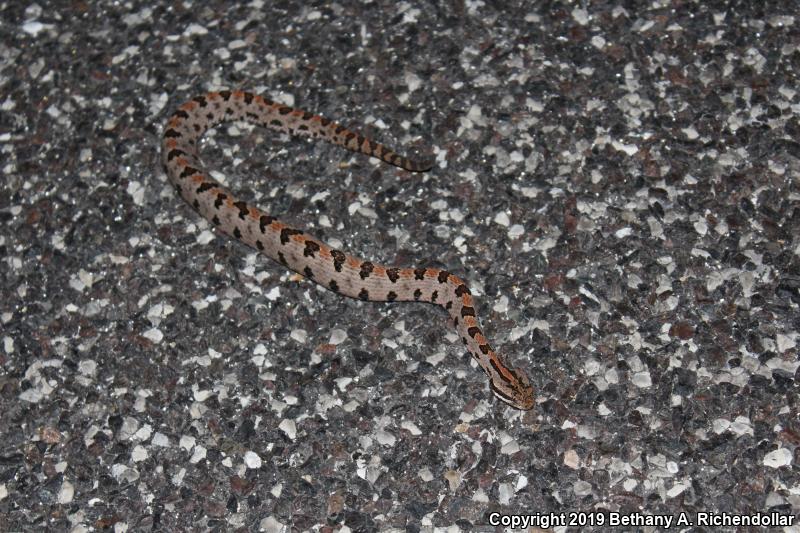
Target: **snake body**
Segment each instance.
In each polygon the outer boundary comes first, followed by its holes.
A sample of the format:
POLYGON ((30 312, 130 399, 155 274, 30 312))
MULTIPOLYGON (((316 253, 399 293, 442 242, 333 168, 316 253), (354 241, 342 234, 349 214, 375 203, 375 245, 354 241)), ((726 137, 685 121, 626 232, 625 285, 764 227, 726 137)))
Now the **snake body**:
POLYGON ((412 172, 428 171, 433 165, 410 159, 320 116, 279 104, 257 95, 241 91, 220 91, 198 96, 180 106, 169 119, 163 133, 162 156, 167 176, 183 198, 222 232, 258 250, 263 254, 334 292, 367 301, 417 301, 438 304, 447 310, 462 341, 487 375, 491 390, 502 401, 518 409, 530 410, 534 403, 534 390, 524 372, 507 366, 489 344, 478 323, 472 296, 464 281, 447 271, 433 268, 401 268, 385 266, 351 256, 283 223, 239 198, 211 177, 200 161, 197 144, 204 132, 223 122, 244 121, 286 133, 321 138, 355 152, 360 152, 412 172))

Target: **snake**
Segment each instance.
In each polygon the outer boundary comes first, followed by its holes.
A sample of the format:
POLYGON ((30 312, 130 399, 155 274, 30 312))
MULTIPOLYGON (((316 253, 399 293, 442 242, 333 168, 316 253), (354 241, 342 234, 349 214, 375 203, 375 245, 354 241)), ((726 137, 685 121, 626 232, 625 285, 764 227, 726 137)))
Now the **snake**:
POLYGON ((184 200, 223 233, 254 248, 268 257, 337 294, 370 302, 427 302, 441 306, 447 311, 458 334, 469 352, 486 374, 491 391, 502 402, 520 410, 531 410, 535 400, 534 389, 524 371, 507 366, 500 355, 492 349, 479 324, 472 294, 463 280, 446 270, 428 267, 404 268, 383 265, 360 259, 330 246, 301 230, 288 225, 238 197, 214 178, 201 162, 198 144, 204 133, 222 123, 241 121, 287 134, 322 139, 351 151, 367 155, 410 172, 424 172, 432 169, 434 161, 417 160, 402 156, 387 147, 321 116, 275 102, 254 93, 238 90, 222 90, 195 97, 179 106, 169 118, 163 130, 162 161, 169 181, 184 200))

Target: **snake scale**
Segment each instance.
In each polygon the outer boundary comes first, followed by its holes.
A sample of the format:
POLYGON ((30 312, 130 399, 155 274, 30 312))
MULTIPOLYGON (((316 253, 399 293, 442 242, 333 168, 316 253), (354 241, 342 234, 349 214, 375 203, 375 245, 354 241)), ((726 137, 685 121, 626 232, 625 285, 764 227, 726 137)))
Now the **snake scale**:
POLYGON ((301 231, 291 227, 237 197, 213 178, 201 163, 198 151, 198 141, 206 131, 223 122, 242 121, 286 133, 321 138, 355 152, 360 152, 411 172, 429 171, 433 164, 412 160, 320 116, 279 104, 252 93, 240 91, 220 91, 198 96, 180 106, 169 119, 163 133, 162 157, 167 176, 183 198, 222 232, 258 250, 270 258, 330 290, 339 294, 367 301, 416 301, 437 304, 447 310, 462 341, 487 375, 492 392, 502 401, 518 409, 529 410, 534 406, 534 391, 526 374, 521 370, 508 367, 490 346, 479 325, 471 293, 464 281, 447 271, 433 268, 400 268, 382 265, 360 259, 333 248, 301 231))

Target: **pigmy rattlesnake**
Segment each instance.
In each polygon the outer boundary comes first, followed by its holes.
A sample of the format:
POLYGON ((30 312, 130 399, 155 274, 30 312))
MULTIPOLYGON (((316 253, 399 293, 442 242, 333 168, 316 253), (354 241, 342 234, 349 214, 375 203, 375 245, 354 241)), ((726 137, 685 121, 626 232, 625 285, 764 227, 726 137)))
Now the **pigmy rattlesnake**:
POLYGON ((221 91, 198 96, 179 107, 168 121, 163 134, 162 157, 168 178, 186 201, 224 233, 245 243, 285 266, 334 292, 367 301, 417 301, 438 304, 447 310, 460 337, 488 377, 491 390, 502 401, 518 409, 530 410, 534 403, 534 389, 523 371, 506 366, 498 354, 492 350, 479 325, 470 291, 461 279, 446 271, 433 268, 400 268, 380 265, 351 256, 283 223, 237 197, 210 176, 201 163, 198 152, 198 141, 206 131, 223 122, 243 121, 287 133, 321 138, 355 152, 360 152, 411 172, 428 171, 432 165, 400 156, 393 151, 320 116, 272 102, 260 96, 240 91, 221 91))

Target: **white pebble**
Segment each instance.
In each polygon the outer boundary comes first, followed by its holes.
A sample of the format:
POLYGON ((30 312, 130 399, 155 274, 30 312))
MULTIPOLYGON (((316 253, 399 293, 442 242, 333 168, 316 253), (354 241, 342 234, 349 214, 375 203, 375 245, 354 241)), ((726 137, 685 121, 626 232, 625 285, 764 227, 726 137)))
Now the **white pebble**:
POLYGON ((140 182, 136 181, 130 181, 127 186, 126 191, 131 197, 134 203, 138 206, 144 206, 145 189, 140 182))
POLYGON ((195 384, 194 388, 193 393, 194 400, 198 402, 203 402, 207 399, 213 395, 213 391, 209 390, 200 390, 195 384))
POLYGON ((690 484, 685 482, 676 482, 667 492, 667 498, 673 498, 683 493, 686 489, 690 487, 690 484))
POLYGON ((207 244, 212 241, 215 237, 214 233, 208 230, 203 230, 197 237, 197 242, 202 245, 207 244))
POLYGON ((188 435, 182 435, 179 442, 179 446, 185 450, 189 451, 195 446, 196 440, 194 436, 188 435))
POLYGON ((193 23, 188 26, 184 32, 184 36, 200 35, 204 35, 208 33, 208 30, 204 27, 198 24, 193 23))
POLYGON ((74 495, 74 487, 69 481, 65 480, 62 483, 58 496, 58 504, 68 504, 72 502, 74 495))
POLYGON ((41 31, 45 29, 45 25, 35 20, 27 22, 22 25, 22 30, 26 33, 35 36, 41 31))
POLYGON ((93 377, 96 373, 97 369, 97 365, 96 361, 92 360, 85 359, 80 361, 78 365, 78 369, 81 374, 88 377, 93 377))
POLYGON ((285 527, 286 527, 283 523, 279 522, 271 516, 261 519, 259 526, 260 530, 269 533, 283 533, 285 527))
POLYGON ((573 491, 576 496, 581 497, 586 496, 592 493, 592 488, 591 484, 587 482, 582 480, 577 480, 573 485, 573 491))
POLYGON ((509 505, 510 501, 513 496, 514 492, 513 486, 509 483, 501 483, 498 487, 498 500, 501 505, 509 505))
POLYGON ((290 337, 299 343, 304 344, 307 339, 307 334, 306 330, 302 329, 296 329, 291 332, 290 337))
POLYGON ((577 7, 572 10, 571 14, 573 18, 576 22, 582 26, 588 25, 590 18, 587 10, 582 8, 577 8, 577 7))
POLYGON ((190 459, 190 463, 195 464, 202 460, 206 458, 207 451, 205 447, 199 445, 195 447, 193 455, 190 459))
POLYGON ((329 338, 329 343, 333 345, 337 345, 343 342, 347 338, 347 334, 344 330, 340 329, 334 329, 331 333, 330 340, 329 338))
POLYGON ((387 446, 394 446, 396 439, 392 434, 384 430, 380 430, 376 432, 376 440, 381 444, 387 446))
POLYGON ((505 212, 498 212, 494 218, 494 222, 507 228, 510 224, 510 220, 508 216, 505 212))
POLYGON ((418 436, 422 434, 421 430, 412 422, 408 420, 401 422, 400 427, 410 432, 413 436, 418 436))
POLYGON ((613 147, 617 150, 625 153, 630 156, 635 155, 638 151, 638 147, 634 145, 627 145, 616 140, 611 143, 613 147))
POLYGON ((572 449, 565 452, 564 457, 563 463, 570 468, 574 470, 577 470, 580 464, 580 460, 578 454, 572 449))
POLYGON ((146 424, 140 428, 133 434, 133 438, 142 441, 149 439, 152 433, 153 428, 150 424, 146 424))
POLYGON ((247 451, 244 455, 244 461, 246 466, 251 469, 259 469, 262 465, 262 461, 258 454, 252 451, 247 451))
POLYGON ((695 128, 690 126, 691 127, 685 128, 681 130, 684 134, 688 140, 694 140, 698 138, 699 137, 699 133, 698 132, 695 128))
POLYGON ((712 421, 712 429, 716 434, 720 434, 724 432, 729 429, 730 425, 730 421, 723 418, 719 418, 712 421))
POLYGON ((508 233, 509 237, 513 239, 518 237, 524 234, 524 228, 523 226, 519 224, 515 224, 510 227, 508 233))
POLYGON ((131 453, 131 457, 134 462, 139 462, 144 460, 148 458, 148 454, 147 449, 140 445, 136 445, 131 453))
POLYGON ((296 434, 296 426, 293 420, 288 419, 284 419, 278 427, 285 433, 290 440, 295 440, 296 434))
POLYGON ((271 301, 276 301, 280 296, 280 290, 278 286, 274 287, 268 292, 265 295, 266 298, 271 301))
POLYGON ((143 336, 152 342, 156 344, 160 343, 163 338, 163 333, 157 328, 152 328, 143 333, 143 336))
POLYGON ((482 116, 482 111, 480 106, 476 105, 472 105, 470 109, 467 114, 467 118, 473 122, 479 125, 484 125, 485 122, 482 116))
POLYGON ((769 453, 764 457, 763 464, 773 468, 779 468, 782 466, 789 466, 792 462, 792 452, 786 448, 780 448, 769 453))
POLYGON ((648 371, 643 371, 634 373, 631 380, 636 387, 645 388, 652 386, 652 380, 650 375, 648 371))

